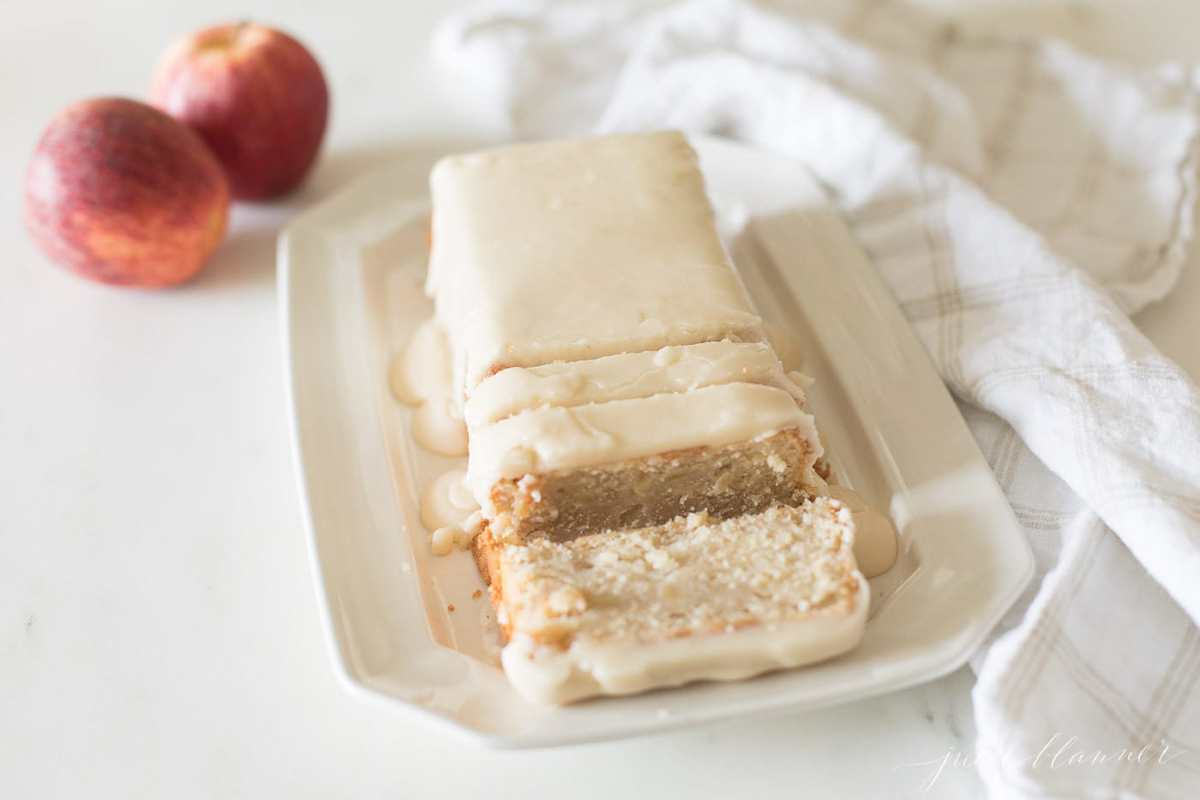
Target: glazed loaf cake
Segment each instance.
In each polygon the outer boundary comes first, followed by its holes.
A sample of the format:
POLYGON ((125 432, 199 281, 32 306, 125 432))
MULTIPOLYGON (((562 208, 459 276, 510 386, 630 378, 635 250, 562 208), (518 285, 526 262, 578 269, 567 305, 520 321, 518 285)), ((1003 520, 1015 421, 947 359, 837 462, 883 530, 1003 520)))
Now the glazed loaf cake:
POLYGON ((468 484, 496 539, 509 542, 541 537, 562 540, 610 528, 654 525, 697 510, 721 517, 758 511, 774 503, 796 504, 825 488, 812 466, 822 451, 812 419, 802 408, 803 393, 786 378, 719 239, 695 153, 679 133, 656 133, 530 144, 445 159, 433 171, 434 233, 427 287, 452 346, 454 377, 468 429, 468 484))

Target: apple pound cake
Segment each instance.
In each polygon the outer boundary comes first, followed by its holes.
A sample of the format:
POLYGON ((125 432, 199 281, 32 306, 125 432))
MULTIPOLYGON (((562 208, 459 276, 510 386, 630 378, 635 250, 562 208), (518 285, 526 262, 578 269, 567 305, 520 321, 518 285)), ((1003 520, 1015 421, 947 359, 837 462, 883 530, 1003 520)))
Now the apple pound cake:
POLYGON ((501 661, 513 685, 528 698, 559 704, 597 693, 620 694, 703 679, 732 679, 829 658, 855 646, 862 634, 869 597, 852 555, 853 523, 815 469, 823 450, 802 389, 786 374, 719 239, 696 154, 680 134, 668 132, 530 144, 448 158, 436 164, 431 178, 434 220, 427 288, 451 350, 453 399, 469 434, 465 484, 481 510, 472 525, 474 551, 506 638, 501 661))
POLYGON ((500 658, 509 680, 522 695, 537 702, 560 704, 597 694, 624 694, 705 679, 731 680, 828 659, 854 648, 862 637, 869 600, 867 584, 854 564, 852 514, 838 501, 823 497, 796 507, 776 506, 762 512, 718 521, 701 511, 659 526, 591 534, 564 543, 543 539, 525 544, 478 548, 507 641, 500 658))
POLYGON ((561 540, 609 528, 654 525, 697 510, 720 516, 759 511, 775 502, 796 504, 825 486, 812 467, 822 450, 811 417, 802 409, 803 393, 787 379, 717 235, 696 154, 680 134, 669 132, 529 144, 444 159, 431 176, 434 211, 432 250, 427 286, 451 345, 455 388, 468 426, 468 485, 498 541, 519 541, 540 536, 561 540))

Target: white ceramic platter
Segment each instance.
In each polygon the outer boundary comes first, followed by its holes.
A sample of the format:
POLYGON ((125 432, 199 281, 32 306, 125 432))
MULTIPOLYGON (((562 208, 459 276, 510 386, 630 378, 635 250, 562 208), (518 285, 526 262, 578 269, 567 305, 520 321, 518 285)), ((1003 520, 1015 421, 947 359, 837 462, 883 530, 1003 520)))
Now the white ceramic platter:
POLYGON ((694 140, 735 261, 759 309, 773 326, 802 344, 805 371, 816 379, 809 400, 840 479, 891 515, 902 535, 903 556, 896 569, 872 582, 872 615, 861 647, 831 662, 736 683, 707 683, 624 698, 607 698, 558 709, 528 704, 511 690, 497 664, 498 641, 481 582, 467 552, 435 558, 418 514, 420 492, 455 461, 421 451, 408 436, 409 411, 389 398, 388 363, 431 310, 420 289, 427 257, 429 158, 415 158, 387 167, 298 218, 280 239, 279 284, 294 442, 313 562, 336 669, 351 689, 494 747, 548 746, 629 736, 736 716, 810 708, 879 694, 938 677, 961 665, 1026 585, 1034 568, 1029 547, 957 409, 885 287, 805 169, 793 161, 716 140, 694 140))

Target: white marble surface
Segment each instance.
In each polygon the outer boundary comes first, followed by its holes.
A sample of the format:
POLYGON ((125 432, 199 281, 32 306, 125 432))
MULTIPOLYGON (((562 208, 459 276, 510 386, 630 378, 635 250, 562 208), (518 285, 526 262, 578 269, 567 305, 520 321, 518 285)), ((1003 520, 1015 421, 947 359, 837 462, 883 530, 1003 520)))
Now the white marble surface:
MULTIPOLYGON (((255 4, 255 18, 293 29, 319 53, 334 86, 334 120, 326 155, 310 185, 281 205, 237 208, 230 240, 199 280, 180 290, 144 294, 89 285, 45 264, 20 229, 20 181, 26 159, 44 123, 58 108, 82 96, 143 93, 154 60, 170 37, 203 23, 246 16, 247 6, 230 0, 0 3, 0 108, 0 458, 0 797, 377 797, 561 795, 582 797, 655 796, 975 797, 982 791, 969 763, 973 733, 969 670, 907 692, 812 714, 730 724, 653 738, 534 753, 477 751, 405 717, 351 698, 335 681, 320 629, 286 436, 273 272, 274 232, 291 214, 376 164, 444 136, 476 141, 497 135, 472 120, 426 66, 425 42, 431 24, 452 2, 328 3, 276 0, 255 4)), ((1141 62, 1200 56, 1200 5, 1189 0, 1077 2, 943 2, 933 2, 973 27, 1054 33, 1101 53, 1141 62)), ((1200 376, 1194 321, 1200 309, 1200 276, 1191 269, 1176 294, 1138 320, 1165 351, 1200 376)))

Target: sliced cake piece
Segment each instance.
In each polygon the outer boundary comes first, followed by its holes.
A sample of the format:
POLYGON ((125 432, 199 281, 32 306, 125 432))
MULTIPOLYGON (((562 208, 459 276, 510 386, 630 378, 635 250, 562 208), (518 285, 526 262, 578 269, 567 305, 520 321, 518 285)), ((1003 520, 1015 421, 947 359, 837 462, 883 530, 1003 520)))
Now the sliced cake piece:
POLYGON ((584 361, 558 362, 535 367, 511 367, 486 379, 475 388, 466 404, 464 417, 468 425, 477 428, 527 410, 547 406, 573 407, 591 403, 646 397, 662 393, 683 392, 716 384, 739 382, 773 385, 787 390, 802 407, 806 400, 803 389, 786 376, 782 365, 771 346, 765 342, 745 343, 717 341, 608 356, 584 361))
POLYGON ((426 290, 434 298, 437 316, 450 336, 455 376, 464 398, 487 376, 509 367, 526 367, 717 340, 762 341, 762 321, 752 308, 719 239, 695 152, 679 132, 661 132, 525 144, 442 159, 432 171, 433 240, 426 290))
POLYGON ((718 518, 757 511, 777 503, 798 504, 826 487, 812 467, 822 452, 812 419, 787 390, 764 384, 726 383, 680 392, 569 407, 541 407, 471 429, 467 481, 496 540, 508 543, 543 537, 561 541, 608 529, 656 525, 701 509, 718 518))
POLYGON ((560 704, 599 694, 624 694, 705 679, 732 680, 827 659, 854 648, 862 637, 869 601, 868 586, 854 564, 851 514, 839 501, 823 498, 795 507, 773 507, 760 513, 716 521, 701 512, 655 527, 607 532, 560 542, 542 539, 523 545, 500 545, 485 531, 476 541, 476 556, 491 585, 491 596, 507 640, 501 658, 507 677, 522 695, 538 702, 560 704))

